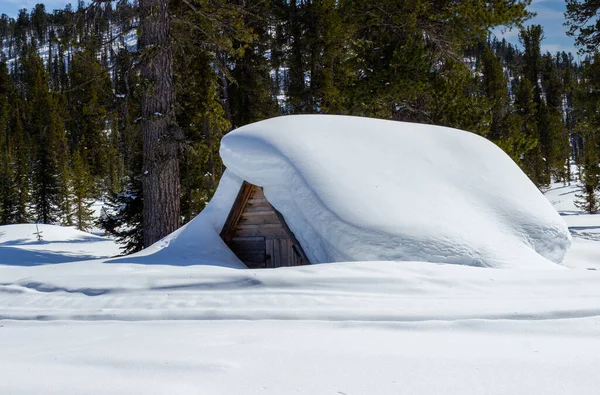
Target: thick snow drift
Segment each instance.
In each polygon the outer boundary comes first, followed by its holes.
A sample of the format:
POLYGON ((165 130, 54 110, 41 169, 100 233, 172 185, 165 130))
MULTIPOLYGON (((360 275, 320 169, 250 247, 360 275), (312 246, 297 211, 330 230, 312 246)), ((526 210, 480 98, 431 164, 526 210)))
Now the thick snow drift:
POLYGON ((329 262, 389 260, 441 262, 493 267, 518 267, 549 266, 550 262, 561 263, 570 244, 570 236, 566 225, 552 206, 506 154, 492 143, 474 134, 450 128, 344 116, 305 115, 280 117, 248 125, 229 133, 222 140, 221 155, 228 169, 240 178, 263 187, 266 197, 283 215, 313 263, 329 262))
POLYGON ((126 264, 164 265, 183 266, 197 265, 218 266, 239 269, 247 268, 226 245, 219 235, 243 181, 228 172, 221 178, 217 191, 206 208, 195 218, 187 224, 146 249, 134 254, 105 261, 109 263, 126 264))

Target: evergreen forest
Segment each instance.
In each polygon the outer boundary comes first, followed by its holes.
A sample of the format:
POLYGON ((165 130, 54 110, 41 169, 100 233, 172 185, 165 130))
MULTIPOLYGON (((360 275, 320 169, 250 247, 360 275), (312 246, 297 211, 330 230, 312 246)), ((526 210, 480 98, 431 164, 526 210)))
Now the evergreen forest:
MULTIPOLYGON (((583 55, 542 52, 544 33, 540 25, 527 25, 529 1, 353 0, 170 0, 169 7, 169 53, 172 58, 173 102, 169 146, 176 151, 180 224, 191 220, 204 208, 214 192, 224 169, 218 153, 220 138, 230 130, 265 118, 290 114, 344 114, 448 126, 473 132, 494 142, 512 158, 541 190, 553 182, 582 181, 579 203, 590 214, 598 211, 600 120, 600 56, 592 47, 583 55), (491 31, 497 28, 518 30, 520 46, 498 39, 491 31)), ((30 222, 65 225, 87 230, 95 226, 92 203, 99 200, 106 202, 99 225, 123 243, 125 253, 144 248, 144 178, 142 101, 150 86, 144 77, 144 61, 159 47, 139 44, 143 34, 140 6, 136 1, 95 0, 48 11, 43 4, 21 10, 16 17, 0 16, 0 225, 30 222)), ((151 116, 159 118, 164 115, 156 111, 151 116)))

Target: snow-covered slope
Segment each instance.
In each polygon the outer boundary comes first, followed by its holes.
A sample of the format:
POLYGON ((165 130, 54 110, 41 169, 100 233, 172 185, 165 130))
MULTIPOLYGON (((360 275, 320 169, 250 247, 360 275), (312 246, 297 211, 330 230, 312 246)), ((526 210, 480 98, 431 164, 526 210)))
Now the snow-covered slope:
POLYGON ((219 234, 236 197, 242 182, 240 179, 227 173, 222 178, 218 188, 210 203, 196 218, 181 228, 141 252, 107 261, 107 263, 115 263, 122 264, 126 263, 141 264, 165 264, 178 266, 199 265, 207 265, 243 269, 248 269, 234 254, 220 238, 219 234))
POLYGON ((119 247, 114 240, 79 231, 69 227, 39 224, 37 228, 35 224, 12 225, 0 226, 0 265, 7 265, 30 266, 68 262, 80 260, 111 257, 120 254, 119 247), (42 241, 38 240, 37 236, 38 228, 41 233, 42 241))
POLYGON ((248 125, 229 133, 222 140, 221 155, 229 171, 242 179, 263 187, 267 198, 283 215, 312 262, 371 261, 375 260, 424 261, 495 267, 551 267, 550 261, 561 264, 570 243, 569 232, 564 222, 544 197, 507 155, 492 143, 471 133, 442 127, 345 116, 304 115, 280 117, 248 125))
MULTIPOLYGON (((593 269, 600 270, 600 214, 591 214, 583 213, 580 209, 575 206, 576 195, 580 192, 580 183, 573 182, 569 185, 564 185, 560 183, 553 184, 544 194, 560 214, 567 224, 572 235, 572 244, 565 258, 565 265, 570 268, 574 268, 593 269)), ((573 168, 573 173, 576 173, 576 168, 573 168)))

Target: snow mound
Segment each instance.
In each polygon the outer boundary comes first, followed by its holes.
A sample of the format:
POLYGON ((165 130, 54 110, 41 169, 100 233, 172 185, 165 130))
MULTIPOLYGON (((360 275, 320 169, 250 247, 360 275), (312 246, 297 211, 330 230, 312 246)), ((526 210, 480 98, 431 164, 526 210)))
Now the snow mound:
POLYGON ((246 265, 241 262, 222 240, 219 235, 239 190, 242 184, 242 180, 227 172, 220 181, 218 189, 208 205, 200 214, 186 225, 147 248, 137 253, 106 261, 106 263, 156 265, 185 266, 197 265, 216 266, 238 269, 247 269, 246 265))
POLYGON ((313 263, 382 260, 423 261, 491 267, 552 267, 551 262, 562 263, 570 243, 569 231, 555 209, 505 153, 491 142, 474 134, 450 128, 346 116, 302 115, 275 118, 248 125, 231 132, 223 138, 220 152, 226 166, 236 177, 227 174, 225 180, 240 178, 262 187, 268 200, 281 212, 313 263))
POLYGON ((119 246, 114 240, 84 232, 68 227, 39 224, 36 229, 36 224, 19 224, 13 225, 0 226, 0 265, 33 266, 37 265, 69 262, 90 259, 111 257, 120 253, 119 246), (38 229, 43 239, 38 240, 37 235, 38 229))

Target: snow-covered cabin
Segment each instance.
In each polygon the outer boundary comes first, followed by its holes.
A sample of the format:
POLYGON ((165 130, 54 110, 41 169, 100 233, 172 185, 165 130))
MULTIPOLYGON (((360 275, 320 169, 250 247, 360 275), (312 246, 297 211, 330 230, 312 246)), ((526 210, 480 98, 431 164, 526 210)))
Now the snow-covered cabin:
POLYGON ((288 226, 283 217, 269 202, 264 195, 262 188, 247 182, 243 182, 220 234, 222 239, 242 262, 250 268, 273 268, 285 266, 298 266, 310 263, 300 243, 288 226))
POLYGON ((209 219, 220 241, 205 251, 223 262, 232 253, 249 267, 273 267, 312 263, 356 261, 421 261, 489 267, 547 267, 562 263, 570 242, 569 231, 561 217, 529 179, 505 153, 490 141, 471 133, 451 128, 356 117, 320 115, 294 115, 274 118, 244 126, 229 133, 222 139, 220 153, 227 170, 213 199, 199 220, 203 222, 209 219))

